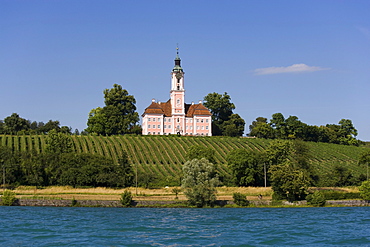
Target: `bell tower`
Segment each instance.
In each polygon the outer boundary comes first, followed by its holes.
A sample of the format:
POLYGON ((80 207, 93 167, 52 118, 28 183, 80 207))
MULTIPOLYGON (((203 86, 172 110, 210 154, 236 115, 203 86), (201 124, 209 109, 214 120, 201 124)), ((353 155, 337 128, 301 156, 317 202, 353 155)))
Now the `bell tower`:
POLYGON ((181 60, 179 56, 179 48, 176 48, 177 52, 175 60, 174 59, 175 65, 173 69, 172 68, 171 77, 171 87, 170 94, 172 109, 172 115, 184 115, 185 113, 185 99, 184 78, 184 74, 185 74, 181 66, 181 60))
POLYGON ((174 133, 181 134, 185 133, 185 100, 184 77, 184 72, 181 66, 181 60, 179 56, 179 48, 177 47, 176 57, 174 61, 175 65, 171 73, 171 88, 170 92, 171 106, 171 113, 174 125, 172 125, 174 133))

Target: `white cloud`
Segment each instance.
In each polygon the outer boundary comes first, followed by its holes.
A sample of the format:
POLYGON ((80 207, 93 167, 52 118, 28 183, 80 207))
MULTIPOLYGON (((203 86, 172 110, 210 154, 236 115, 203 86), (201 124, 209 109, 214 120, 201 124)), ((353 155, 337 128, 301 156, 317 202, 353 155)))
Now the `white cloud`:
POLYGON ((308 72, 312 72, 324 70, 328 70, 328 68, 324 68, 313 66, 309 66, 305 64, 293 64, 293 65, 285 67, 275 67, 259 68, 254 70, 254 73, 257 75, 277 74, 280 73, 293 73, 308 72))

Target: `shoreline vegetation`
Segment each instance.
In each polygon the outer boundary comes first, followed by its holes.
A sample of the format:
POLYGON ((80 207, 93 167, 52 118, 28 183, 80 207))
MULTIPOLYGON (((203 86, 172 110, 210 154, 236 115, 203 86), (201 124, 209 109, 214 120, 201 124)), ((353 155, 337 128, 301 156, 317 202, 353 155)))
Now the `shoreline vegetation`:
MULTIPOLYGON (((132 207, 174 208, 192 208, 188 205, 186 196, 181 191, 176 195, 173 191, 174 188, 180 189, 177 187, 169 187, 157 189, 148 189, 131 187, 122 189, 116 189, 97 187, 99 188, 74 188, 70 186, 55 186, 43 188, 37 188, 34 186, 19 186, 13 190, 16 199, 13 206, 41 206, 64 207, 122 207, 120 200, 121 196, 125 191, 129 191, 132 195, 132 207)), ((306 204, 306 201, 291 203, 284 201, 272 201, 272 187, 217 187, 217 199, 215 207, 236 208, 245 208, 234 204, 233 197, 233 193, 243 193, 247 198, 250 203, 248 207, 313 207, 306 204)), ((348 200, 327 200, 326 207, 357 206, 370 206, 369 202, 358 199, 350 199, 348 200)), ((326 188, 311 188, 314 189, 337 191, 343 193, 358 193, 358 187, 328 187, 326 188)))

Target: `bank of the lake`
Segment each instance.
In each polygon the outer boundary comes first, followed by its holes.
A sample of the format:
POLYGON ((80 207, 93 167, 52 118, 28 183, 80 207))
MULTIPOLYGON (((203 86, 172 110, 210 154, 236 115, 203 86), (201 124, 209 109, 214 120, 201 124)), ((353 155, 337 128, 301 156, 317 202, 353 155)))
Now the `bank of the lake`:
MULTIPOLYGON (((120 201, 114 200, 71 200, 49 199, 40 199, 25 198, 21 199, 16 199, 12 206, 27 206, 50 207, 123 207, 120 201)), ((179 208, 190 207, 185 200, 175 200, 171 201, 165 200, 133 200, 131 206, 140 208, 141 207, 149 207, 158 208, 162 207, 169 208, 167 207, 179 208)), ((286 201, 278 202, 274 202, 271 200, 256 200, 252 201, 249 201, 250 203, 249 207, 308 207, 306 201, 303 201, 292 203, 286 201)), ((326 206, 331 207, 353 207, 370 206, 369 201, 359 200, 326 200, 326 206)), ((231 200, 217 200, 215 206, 218 207, 236 207, 235 203, 231 200)), ((1 203, 1 197, 0 199, 0 205, 1 203)))

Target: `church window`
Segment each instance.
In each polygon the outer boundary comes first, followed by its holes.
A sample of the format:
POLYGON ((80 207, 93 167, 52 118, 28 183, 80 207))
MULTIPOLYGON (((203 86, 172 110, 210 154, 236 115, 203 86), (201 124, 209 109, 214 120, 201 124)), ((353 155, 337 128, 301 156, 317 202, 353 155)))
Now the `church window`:
POLYGON ((166 118, 164 118, 164 122, 166 122, 166 118))
POLYGON ((209 128, 209 126, 206 126, 206 130, 210 129, 209 128))
POLYGON ((158 122, 160 122, 160 120, 162 119, 158 118, 158 122))
POLYGON ((148 132, 148 135, 152 134, 150 133, 152 132, 148 132))
POLYGON ((201 119, 201 123, 203 123, 203 119, 201 119))
POLYGON ((201 129, 204 130, 204 126, 201 126, 201 129))
POLYGON ((164 125, 165 130, 167 126, 168 125, 164 125))
POLYGON ((190 119, 190 123, 192 123, 192 119, 190 119))
POLYGON ((197 119, 197 124, 199 121, 199 119, 197 119))
POLYGON ((158 135, 160 135, 160 132, 158 132, 158 135))
POLYGON ((160 129, 160 125, 158 125, 158 129, 160 129))
POLYGON ((148 125, 148 128, 151 128, 151 125, 148 125))
POLYGON ((171 128, 171 125, 168 125, 168 128, 171 128))
POLYGON ((190 126, 191 131, 193 128, 193 126, 190 126))
POLYGON ((171 122, 171 119, 168 119, 168 122, 171 122))
POLYGON ((197 126, 197 130, 199 130, 199 126, 197 126))
POLYGON ((208 121, 210 120, 206 119, 206 123, 208 123, 208 121))
POLYGON ((177 120, 178 124, 180 121, 180 119, 178 117, 177 120))
POLYGON ((177 99, 177 104, 180 104, 180 99, 177 99))
POLYGON ((148 118, 148 122, 152 121, 151 120, 151 118, 148 118))

